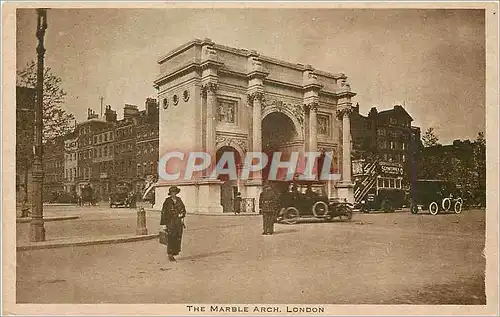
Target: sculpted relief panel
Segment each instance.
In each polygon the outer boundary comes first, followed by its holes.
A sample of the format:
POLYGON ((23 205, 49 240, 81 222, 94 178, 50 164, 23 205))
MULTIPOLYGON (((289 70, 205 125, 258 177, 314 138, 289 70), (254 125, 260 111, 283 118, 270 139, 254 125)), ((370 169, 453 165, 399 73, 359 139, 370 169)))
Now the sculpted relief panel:
POLYGON ((225 123, 235 124, 236 122, 236 115, 237 111, 236 102, 232 101, 224 100, 219 100, 218 104, 217 113, 217 118, 218 122, 225 123))
POLYGON ((330 135, 330 117, 326 115, 320 115, 320 113, 317 117, 317 130, 318 134, 328 136, 330 135))

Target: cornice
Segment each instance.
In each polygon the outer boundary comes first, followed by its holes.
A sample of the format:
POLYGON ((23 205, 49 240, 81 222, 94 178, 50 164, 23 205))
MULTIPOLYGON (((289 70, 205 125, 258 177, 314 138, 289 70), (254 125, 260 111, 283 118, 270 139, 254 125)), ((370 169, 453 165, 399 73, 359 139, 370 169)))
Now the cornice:
POLYGON ((335 95, 338 97, 353 97, 357 95, 356 93, 349 91, 339 91, 338 93, 337 91, 335 95))
MULTIPOLYGON (((248 79, 251 74, 254 74, 263 77, 264 84, 268 84, 303 91, 309 89, 315 89, 319 90, 319 94, 335 97, 352 97, 356 96, 356 93, 349 91, 329 91, 323 90, 324 86, 320 84, 308 84, 304 86, 303 85, 295 84, 274 79, 267 78, 268 73, 264 71, 255 71, 249 74, 233 70, 220 62, 208 60, 202 63, 198 62, 191 62, 188 64, 180 67, 168 74, 163 74, 155 79, 154 83, 154 87, 157 88, 165 82, 176 78, 193 71, 201 71, 204 66, 212 66, 218 69, 221 74, 228 74, 236 77, 248 79)), ((343 79, 346 75, 340 74, 344 77, 338 77, 343 79)), ((320 76, 322 73, 315 70, 320 76)))
POLYGON ((318 83, 309 83, 311 84, 307 84, 303 86, 303 90, 320 90, 325 86, 318 83))
POLYGON ((213 44, 212 40, 207 39, 203 40, 199 39, 194 39, 174 49, 163 55, 159 58, 157 59, 157 63, 160 64, 164 62, 166 60, 185 51, 194 46, 200 46, 204 44, 213 44))
POLYGON ((248 137, 249 136, 245 133, 237 132, 223 131, 217 130, 217 135, 231 137, 242 139, 247 139, 248 137))
POLYGON ((154 84, 155 88, 159 88, 160 85, 167 81, 171 80, 172 78, 176 78, 193 71, 197 71, 201 70, 201 68, 200 63, 194 62, 190 62, 190 63, 177 69, 170 73, 166 74, 161 74, 156 80, 155 78, 154 84))
MULTIPOLYGON (((207 44, 211 45, 214 49, 227 52, 244 57, 254 56, 258 56, 260 61, 282 66, 300 71, 311 70, 314 68, 310 65, 306 65, 299 63, 296 64, 261 54, 253 50, 244 49, 240 49, 215 43, 209 39, 195 39, 170 51, 166 54, 160 57, 157 61, 160 64, 166 60, 185 51, 194 46, 201 46, 207 44)), ((321 76, 336 79, 342 79, 347 78, 345 74, 341 73, 334 74, 324 71, 314 69, 315 73, 321 76)))

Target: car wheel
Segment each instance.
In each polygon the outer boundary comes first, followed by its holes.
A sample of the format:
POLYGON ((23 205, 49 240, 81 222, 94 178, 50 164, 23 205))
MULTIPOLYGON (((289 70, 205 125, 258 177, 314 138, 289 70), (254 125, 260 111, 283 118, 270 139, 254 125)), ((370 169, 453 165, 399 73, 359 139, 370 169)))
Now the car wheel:
POLYGON ((343 212, 343 214, 342 219, 351 220, 352 218, 352 209, 348 207, 344 207, 343 212))
POLYGON ((288 207, 285 211, 284 213, 282 222, 286 224, 295 224, 298 222, 299 216, 299 211, 294 207, 288 207))
POLYGON ((412 203, 410 207, 410 212, 413 214, 417 214, 418 212, 418 205, 413 203, 412 203))
POLYGON ((449 211, 449 210, 451 207, 452 203, 450 198, 444 198, 442 202, 442 207, 444 211, 449 211))
POLYGON ((438 206, 437 202, 432 202, 429 206, 429 211, 431 215, 437 215, 439 210, 439 206, 438 206))
POLYGON ((454 205, 454 211, 456 214, 460 214, 462 211, 462 205, 463 205, 461 201, 457 200, 454 205))
POLYGON ((328 211, 328 207, 326 203, 322 201, 317 201, 312 207, 312 211, 314 215, 316 218, 320 218, 324 217, 327 213, 328 211))

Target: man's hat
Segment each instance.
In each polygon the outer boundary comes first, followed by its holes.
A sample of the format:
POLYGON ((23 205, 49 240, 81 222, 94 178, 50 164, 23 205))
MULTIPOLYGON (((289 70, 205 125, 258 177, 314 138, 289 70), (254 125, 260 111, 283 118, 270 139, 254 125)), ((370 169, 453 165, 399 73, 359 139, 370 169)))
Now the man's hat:
POLYGON ((170 193, 168 194, 174 193, 178 194, 181 190, 176 186, 171 186, 169 189, 168 193, 170 193))

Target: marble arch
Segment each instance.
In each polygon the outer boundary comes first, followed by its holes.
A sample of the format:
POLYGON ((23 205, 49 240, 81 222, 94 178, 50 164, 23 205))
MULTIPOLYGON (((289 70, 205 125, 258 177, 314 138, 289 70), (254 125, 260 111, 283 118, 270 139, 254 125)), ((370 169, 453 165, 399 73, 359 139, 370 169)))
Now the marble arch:
MULTIPOLYGON (((158 59, 159 75, 153 84, 158 89, 158 99, 163 106, 159 114, 160 145, 159 154, 174 148, 184 151, 204 151, 215 157, 217 150, 224 146, 232 146, 242 157, 246 152, 262 152, 262 123, 264 118, 275 112, 282 113, 292 121, 297 133, 292 145, 303 151, 317 151, 321 149, 338 149, 337 160, 341 165, 342 180, 328 185, 330 196, 353 201, 350 154, 350 114, 352 110, 351 98, 356 95, 351 89, 345 74, 328 72, 316 69, 309 65, 295 64, 262 55, 252 50, 234 48, 214 43, 209 39, 195 39, 175 49, 158 59), (322 128, 318 129, 319 122, 322 128)), ((156 187, 156 208, 160 207, 167 194, 169 186, 175 185, 181 188, 180 196, 184 198, 188 212, 217 213, 224 212, 221 203, 221 185, 219 181, 208 179, 194 179, 179 181, 159 181, 156 187)), ((258 198, 264 181, 258 173, 253 178, 238 183, 238 188, 244 199, 253 200, 258 213, 258 198)))

